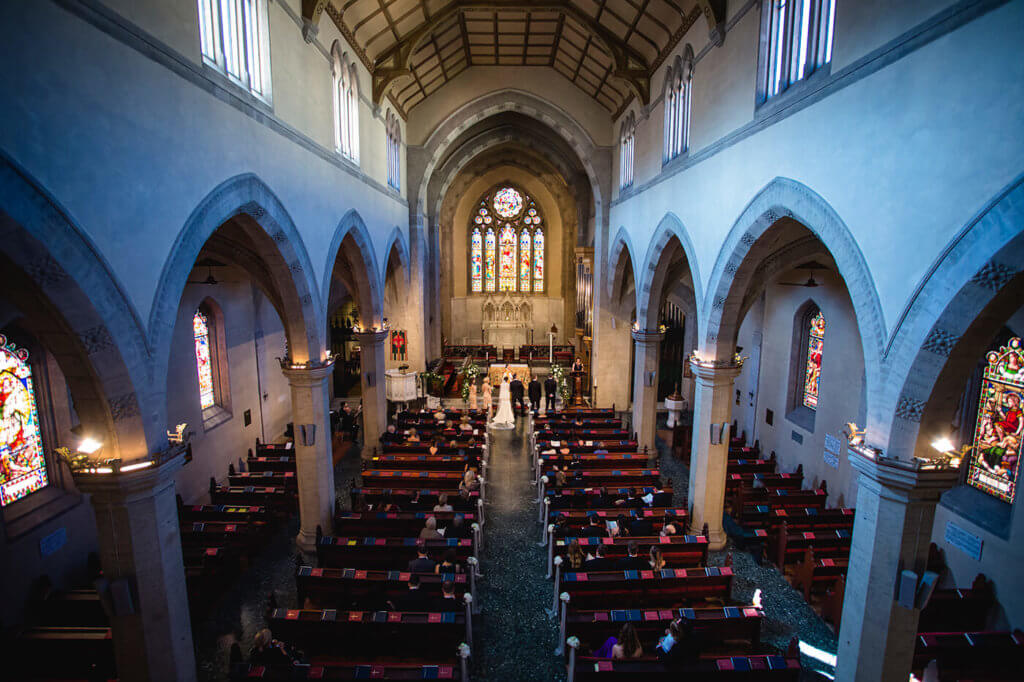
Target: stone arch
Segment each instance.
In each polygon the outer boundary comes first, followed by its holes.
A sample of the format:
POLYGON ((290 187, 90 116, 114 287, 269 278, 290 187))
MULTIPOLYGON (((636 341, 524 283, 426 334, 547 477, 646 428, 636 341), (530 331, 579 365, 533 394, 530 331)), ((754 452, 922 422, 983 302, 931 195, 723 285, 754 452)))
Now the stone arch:
POLYGON ((370 234, 358 211, 351 209, 343 216, 336 229, 327 253, 323 283, 325 301, 330 297, 331 281, 335 265, 339 255, 344 255, 352 266, 352 273, 361 315, 365 316, 369 310, 369 317, 363 317, 362 321, 364 325, 372 326, 381 324, 383 315, 383 281, 370 234))
POLYGON ((636 253, 628 232, 624 226, 620 228, 612 242, 608 263, 608 272, 612 274, 608 279, 608 296, 614 299, 617 291, 621 289, 625 276, 627 263, 632 270, 635 282, 637 278, 636 253))
POLYGON ((170 354, 171 340, 176 314, 187 279, 203 246, 219 227, 233 218, 247 217, 246 225, 251 227, 255 238, 265 237, 265 243, 255 245, 257 251, 262 248, 270 276, 280 295, 279 314, 284 326, 292 359, 298 362, 320 358, 324 347, 322 330, 327 326, 322 318, 319 291, 315 283, 314 270, 303 242, 289 214, 271 189, 254 174, 245 173, 226 180, 209 193, 192 212, 174 243, 161 274, 149 320, 149 334, 155 355, 154 376, 166 376, 170 354))
POLYGON ((166 445, 165 425, 155 419, 143 420, 142 414, 151 415, 155 395, 148 389, 150 354, 144 327, 125 290, 86 233, 45 189, 5 155, 0 152, 0 262, 0 279, 5 291, 23 293, 27 297, 23 302, 35 336, 55 357, 64 374, 83 425, 104 437, 104 454, 127 461, 144 457, 166 445))
POLYGON ((671 247, 676 243, 684 255, 691 275, 695 300, 693 304, 698 325, 701 319, 702 285, 695 248, 688 232, 678 217, 669 211, 662 219, 649 244, 645 258, 642 273, 638 273, 638 298, 637 319, 644 321, 647 329, 653 329, 657 322, 658 306, 652 306, 652 297, 660 292, 668 273, 674 251, 671 247))
POLYGON ((790 218, 809 230, 827 249, 844 281, 854 307, 861 338, 869 397, 882 380, 882 341, 885 337, 884 319, 876 287, 861 250, 849 229, 830 205, 819 195, 803 184, 789 178, 777 177, 765 186, 748 204, 727 235, 710 277, 703 306, 704 323, 700 343, 702 351, 706 356, 722 360, 731 359, 740 322, 743 298, 758 264, 748 257, 756 242, 783 218, 790 218))
MULTIPOLYGON (((977 364, 979 345, 989 343, 1009 311, 1019 309, 1024 281, 1024 229, 1024 173, 998 192, 948 243, 919 284, 900 317, 886 348, 885 360, 889 379, 878 391, 878 399, 870 406, 868 439, 896 457, 907 458, 920 448, 918 435, 935 436, 927 430, 938 425, 953 407, 949 398, 936 397, 935 389, 946 378, 959 381, 977 364)), ((926 449, 915 454, 929 455, 926 449)))
POLYGON ((409 287, 411 279, 411 260, 408 245, 406 241, 404 233, 397 227, 394 227, 385 244, 385 256, 383 268, 381 272, 381 280, 382 288, 386 283, 388 265, 393 251, 397 253, 402 270, 404 284, 409 287))

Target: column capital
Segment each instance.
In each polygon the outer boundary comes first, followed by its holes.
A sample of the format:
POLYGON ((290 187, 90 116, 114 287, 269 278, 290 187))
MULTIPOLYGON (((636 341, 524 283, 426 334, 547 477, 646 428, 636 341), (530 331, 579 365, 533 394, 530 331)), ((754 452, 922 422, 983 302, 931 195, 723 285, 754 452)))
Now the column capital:
POLYGON ((385 330, 356 332, 352 334, 361 344, 372 345, 380 345, 384 343, 388 337, 390 331, 386 329, 385 330))
POLYGON ((175 476, 184 464, 185 444, 174 444, 164 451, 154 455, 149 459, 142 459, 124 463, 119 460, 111 462, 97 462, 93 465, 80 465, 72 466, 72 473, 76 486, 80 491, 91 495, 95 503, 126 502, 151 496, 153 492, 167 486, 173 486, 175 476))
POLYGON ((952 467, 923 464, 918 460, 908 461, 880 456, 874 456, 852 446, 849 450, 851 465, 863 476, 868 484, 886 497, 907 502, 937 502, 942 494, 957 484, 960 477, 958 469, 952 467))
POLYGON ((631 332, 632 339, 639 344, 656 344, 661 342, 665 337, 665 331, 659 329, 649 330, 638 329, 634 328, 631 332))
POLYGON ((696 377, 706 384, 713 385, 720 385, 732 383, 742 370, 743 364, 743 358, 736 358, 730 361, 719 361, 715 360, 709 361, 699 359, 692 355, 687 361, 696 377))
POLYGON ((321 382, 330 377, 334 369, 334 357, 325 362, 316 364, 297 365, 289 364, 282 359, 281 366, 282 372, 289 381, 289 384, 293 386, 310 386, 321 382))

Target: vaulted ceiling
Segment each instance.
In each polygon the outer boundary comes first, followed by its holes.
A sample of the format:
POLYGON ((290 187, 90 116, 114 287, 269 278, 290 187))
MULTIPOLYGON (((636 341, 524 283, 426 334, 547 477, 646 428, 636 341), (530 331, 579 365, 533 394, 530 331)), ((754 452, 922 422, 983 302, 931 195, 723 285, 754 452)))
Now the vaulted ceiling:
POLYGON ((325 10, 351 44, 373 76, 374 102, 389 97, 406 113, 460 73, 474 65, 552 67, 615 115, 635 96, 646 104, 650 98, 651 75, 703 13, 714 36, 724 18, 725 0, 371 0, 303 0, 303 14, 314 25, 325 10))

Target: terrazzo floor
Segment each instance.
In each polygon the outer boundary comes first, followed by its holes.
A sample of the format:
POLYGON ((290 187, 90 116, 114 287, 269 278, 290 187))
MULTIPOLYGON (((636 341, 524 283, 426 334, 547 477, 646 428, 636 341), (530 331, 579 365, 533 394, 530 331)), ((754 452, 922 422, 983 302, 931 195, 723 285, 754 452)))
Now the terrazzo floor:
MULTIPOLYGON (((545 579, 546 551, 538 546, 540 527, 537 522, 536 489, 531 483, 528 420, 518 417, 515 429, 491 432, 491 451, 488 475, 488 500, 478 596, 482 611, 474 623, 475 638, 471 666, 473 680, 560 681, 565 679, 564 659, 553 654, 558 642, 557 624, 544 613, 552 601, 552 583, 545 579)), ((315 565, 315 556, 302 556, 293 544, 299 521, 294 519, 275 530, 264 550, 255 556, 250 566, 210 610, 210 616, 194 626, 199 679, 205 682, 227 680, 230 647, 236 640, 247 655, 256 632, 264 626, 271 592, 281 607, 297 607, 294 574, 297 560, 315 565)), ((709 564, 722 565, 732 551, 734 575, 733 600, 749 602, 756 588, 761 587, 765 617, 761 635, 764 643, 784 650, 794 636, 826 652, 836 652, 836 636, 774 567, 758 565, 751 554, 735 548, 731 540, 724 550, 710 554, 709 564)), ((665 477, 673 479, 675 505, 685 507, 689 472, 685 463, 673 457, 666 442, 657 440, 660 467, 665 477)), ((348 508, 351 483, 360 470, 360 447, 349 444, 347 452, 338 459, 335 469, 336 494, 343 507, 348 508)), ((817 679, 810 671, 832 672, 831 667, 802 655, 806 680, 817 679)))

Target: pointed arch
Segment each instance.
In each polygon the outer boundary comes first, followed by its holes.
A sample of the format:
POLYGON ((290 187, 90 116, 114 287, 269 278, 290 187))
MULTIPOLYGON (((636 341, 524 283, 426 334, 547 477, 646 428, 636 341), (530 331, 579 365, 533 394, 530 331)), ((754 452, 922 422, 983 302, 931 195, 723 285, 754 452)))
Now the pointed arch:
POLYGON ((674 254, 673 243, 677 244, 685 256, 686 263, 691 275, 695 300, 693 304, 697 313, 697 320, 700 325, 701 304, 703 299, 702 284, 696 252, 691 237, 679 218, 673 212, 668 212, 661 220, 649 244, 645 258, 642 273, 638 273, 638 300, 637 319, 646 322, 646 328, 651 329, 657 324, 658 306, 652 304, 652 291, 656 295, 661 291, 674 254))
POLYGON ((977 349, 990 341, 1007 316, 1020 307, 1020 293, 1024 278, 1024 199, 1024 174, 1020 175, 989 200, 944 248, 911 296, 888 341, 885 357, 888 381, 879 388, 877 399, 869 407, 868 436, 895 456, 905 457, 915 454, 919 434, 924 433, 926 443, 941 433, 929 430, 949 423, 958 395, 935 395, 936 387, 950 381, 961 381, 978 362, 977 349))
POLYGON ((625 277, 626 265, 629 265, 633 273, 634 280, 637 280, 636 253, 628 232, 623 225, 618 231, 613 239, 608 261, 608 272, 612 274, 608 279, 608 294, 610 298, 614 298, 615 292, 620 290, 625 277))
POLYGON ((363 323, 369 325, 380 324, 383 316, 383 281, 370 234, 358 211, 350 209, 343 217, 335 230, 327 255, 322 284, 325 301, 329 300, 334 268, 340 254, 344 254, 353 266, 354 283, 361 313, 365 316, 365 311, 370 311, 369 317, 363 317, 363 323))
POLYGON ((283 323, 293 359, 300 362, 321 356, 324 347, 319 290, 316 286, 313 267, 303 242, 289 214, 272 190, 255 174, 245 173, 228 179, 211 191, 195 208, 175 240, 161 274, 149 320, 149 335, 155 352, 154 376, 165 377, 170 355, 172 333, 184 287, 201 249, 220 226, 234 218, 247 218, 245 224, 253 239, 251 246, 256 256, 264 257, 272 283, 280 296, 278 313, 283 323))
POLYGON ((411 281, 411 259, 405 235, 398 226, 394 227, 385 244, 383 267, 380 274, 382 288, 386 285, 388 265, 391 257, 392 251, 396 251, 402 267, 404 284, 408 287, 411 281))
POLYGON ((150 349, 141 319, 110 266, 88 235, 39 183, 7 156, 0 152, 0 283, 6 292, 18 292, 34 334, 59 340, 60 347, 49 348, 64 374, 82 424, 103 439, 107 454, 127 461, 144 457, 166 443, 165 423, 141 419, 154 406, 154 395, 149 378, 150 349))
POLYGON ((703 352, 719 359, 729 359, 734 351, 734 341, 739 328, 744 293, 757 266, 748 256, 757 241, 782 218, 790 218, 809 230, 827 249, 844 281, 854 307, 861 338, 869 397, 882 380, 882 344, 885 337, 884 317, 872 276, 862 252, 851 232, 835 211, 822 197, 800 182, 785 177, 775 177, 751 200, 733 225, 717 257, 704 298, 703 310, 705 322, 700 342, 703 352))

